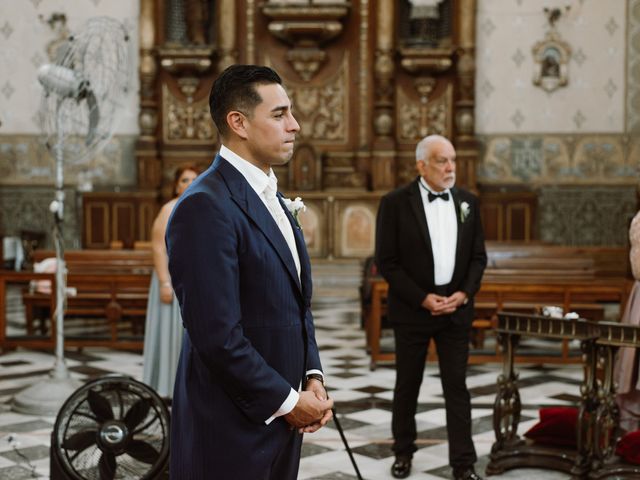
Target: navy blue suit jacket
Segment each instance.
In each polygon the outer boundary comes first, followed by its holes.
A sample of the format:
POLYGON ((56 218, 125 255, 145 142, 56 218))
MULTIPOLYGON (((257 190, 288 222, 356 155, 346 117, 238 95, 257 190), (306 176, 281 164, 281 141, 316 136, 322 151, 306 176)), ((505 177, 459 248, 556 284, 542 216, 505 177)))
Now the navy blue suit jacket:
POLYGON ((276 412, 293 388, 297 391, 308 369, 321 369, 310 307, 312 289, 310 263, 301 230, 287 211, 287 216, 292 224, 301 263, 301 277, 299 281, 292 255, 282 234, 265 205, 240 172, 218 155, 209 169, 198 177, 177 203, 169 222, 166 237, 172 283, 181 308, 183 322, 186 329, 176 379, 172 406, 171 443, 171 477, 183 479, 225 478, 232 479, 263 478, 290 433, 288 425, 282 416, 267 426, 264 421, 276 412))

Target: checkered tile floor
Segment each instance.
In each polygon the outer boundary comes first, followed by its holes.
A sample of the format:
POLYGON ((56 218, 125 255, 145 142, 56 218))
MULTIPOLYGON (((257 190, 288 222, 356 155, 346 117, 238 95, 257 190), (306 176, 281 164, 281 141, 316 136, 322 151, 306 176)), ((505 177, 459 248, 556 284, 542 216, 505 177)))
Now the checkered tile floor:
MULTIPOLYGON (((370 480, 391 478, 389 470, 392 463, 390 423, 392 395, 395 373, 393 367, 381 366, 370 372, 358 304, 352 300, 335 301, 330 298, 320 298, 314 310, 317 335, 330 393, 335 400, 339 419, 363 477, 370 480)), ((13 394, 45 375, 53 364, 53 356, 47 353, 20 350, 0 355, 0 480, 49 478, 49 438, 55 418, 30 416, 14 413, 9 409, 13 394)), ((447 463, 447 447, 443 401, 437 368, 428 364, 420 394, 418 415, 419 449, 414 458, 411 480, 451 478, 447 463)), ((566 405, 577 401, 581 371, 578 367, 552 367, 530 366, 519 368, 523 403, 523 417, 520 427, 523 432, 536 422, 537 409, 542 405, 566 405)), ((305 436, 299 479, 357 479, 335 424, 331 424, 318 432, 305 436)), ((468 374, 468 384, 472 395, 475 445, 480 459, 476 466, 479 473, 484 470, 494 437, 491 418, 499 365, 471 365, 468 374)), ((86 349, 81 353, 68 351, 67 360, 73 377, 85 379, 115 372, 141 379, 143 357, 139 354, 98 349, 86 349)), ((546 470, 518 469, 490 478, 547 480, 570 478, 563 474, 546 470)))

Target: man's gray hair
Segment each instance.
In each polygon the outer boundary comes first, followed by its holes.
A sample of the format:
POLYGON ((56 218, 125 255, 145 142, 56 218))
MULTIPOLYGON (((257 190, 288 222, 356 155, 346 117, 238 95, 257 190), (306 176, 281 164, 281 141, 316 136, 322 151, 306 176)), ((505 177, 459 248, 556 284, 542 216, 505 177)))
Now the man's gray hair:
POLYGON ((434 143, 438 143, 442 142, 451 143, 446 137, 437 134, 433 134, 423 138, 416 146, 416 162, 421 161, 428 163, 431 148, 434 143))

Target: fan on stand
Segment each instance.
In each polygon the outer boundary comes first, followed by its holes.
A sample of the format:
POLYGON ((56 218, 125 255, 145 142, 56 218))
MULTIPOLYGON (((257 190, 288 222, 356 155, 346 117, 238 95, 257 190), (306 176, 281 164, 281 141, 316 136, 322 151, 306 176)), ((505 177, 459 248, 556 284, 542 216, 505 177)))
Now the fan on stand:
POLYGON ((108 376, 93 381, 80 388, 64 403, 57 416, 51 440, 51 480, 77 480, 94 479, 98 480, 127 479, 153 479, 166 478, 166 467, 169 456, 169 413, 162 399, 149 387, 128 377, 108 376))
POLYGON ((40 110, 40 116, 48 147, 55 159, 55 197, 50 206, 54 221, 53 234, 57 262, 56 277, 56 308, 52 318, 56 331, 56 359, 50 377, 29 387, 14 397, 13 409, 23 413, 42 415, 55 415, 65 399, 81 384, 70 377, 64 358, 64 331, 63 327, 66 298, 66 286, 63 233, 64 213, 64 165, 76 165, 86 161, 96 154, 109 140, 113 132, 115 114, 127 90, 129 55, 129 37, 123 25, 118 21, 105 17, 97 17, 89 20, 79 34, 71 36, 58 50, 58 57, 55 64, 42 65, 38 73, 38 79, 44 89, 40 110))

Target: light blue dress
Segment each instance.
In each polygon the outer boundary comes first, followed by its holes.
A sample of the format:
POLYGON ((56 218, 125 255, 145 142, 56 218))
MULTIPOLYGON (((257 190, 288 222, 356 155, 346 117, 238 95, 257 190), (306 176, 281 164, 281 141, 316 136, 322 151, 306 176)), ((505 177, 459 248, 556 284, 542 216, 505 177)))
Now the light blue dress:
POLYGON ((145 328, 143 363, 143 382, 150 386, 162 397, 172 397, 174 383, 181 347, 183 335, 183 326, 178 302, 175 296, 169 305, 160 301, 160 285, 155 270, 152 275, 148 300, 145 328))

